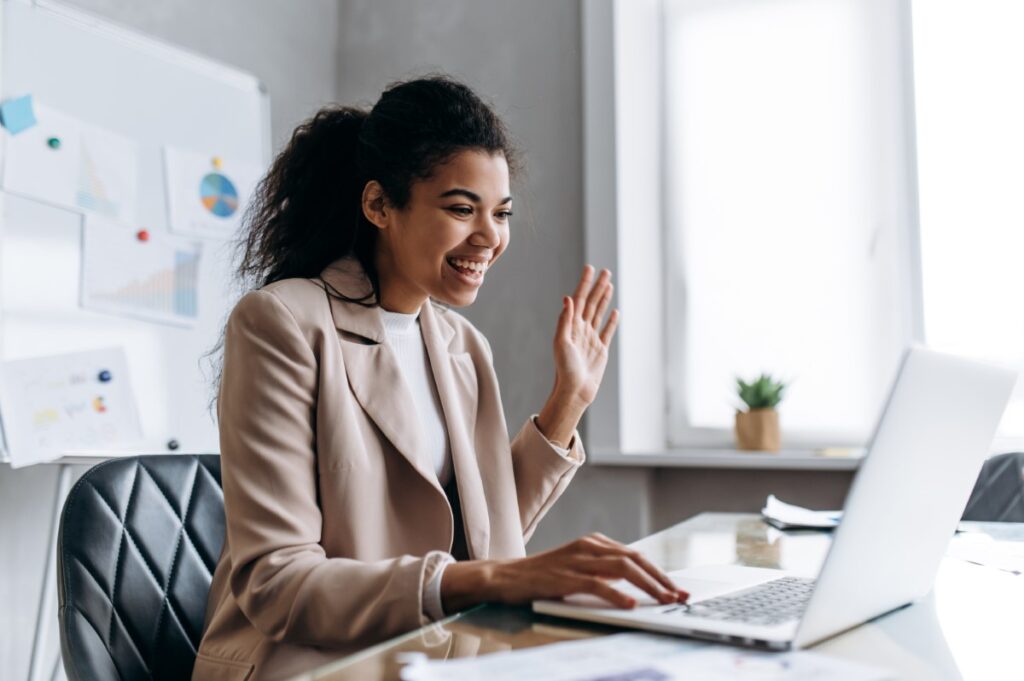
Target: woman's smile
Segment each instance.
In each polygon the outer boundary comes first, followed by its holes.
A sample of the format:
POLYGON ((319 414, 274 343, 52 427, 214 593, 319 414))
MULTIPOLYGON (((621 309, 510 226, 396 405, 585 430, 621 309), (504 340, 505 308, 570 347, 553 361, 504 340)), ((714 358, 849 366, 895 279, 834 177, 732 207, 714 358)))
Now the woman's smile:
POLYGON ((472 260, 453 256, 446 258, 446 262, 447 268, 454 272, 458 280, 472 287, 478 287, 482 285, 485 274, 489 266, 489 261, 484 261, 472 260))

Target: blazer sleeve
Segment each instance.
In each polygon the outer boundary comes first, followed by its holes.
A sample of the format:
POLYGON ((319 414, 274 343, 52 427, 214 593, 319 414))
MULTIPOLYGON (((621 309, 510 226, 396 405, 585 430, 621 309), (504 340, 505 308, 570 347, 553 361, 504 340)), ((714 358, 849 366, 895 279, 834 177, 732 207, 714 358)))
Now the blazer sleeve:
POLYGON ((512 461, 524 540, 528 542, 540 521, 566 489, 578 469, 586 459, 579 432, 574 432, 568 455, 564 456, 557 449, 539 430, 532 415, 526 422, 511 443, 512 461))
POLYGON ((223 369, 218 404, 223 483, 230 564, 229 586, 241 610, 259 631, 276 641, 328 646, 393 636, 424 625, 422 589, 447 556, 442 552, 370 562, 327 556, 321 544, 322 515, 318 500, 315 423, 318 370, 317 358, 291 312, 274 293, 262 290, 248 293, 233 310, 226 328, 223 369))

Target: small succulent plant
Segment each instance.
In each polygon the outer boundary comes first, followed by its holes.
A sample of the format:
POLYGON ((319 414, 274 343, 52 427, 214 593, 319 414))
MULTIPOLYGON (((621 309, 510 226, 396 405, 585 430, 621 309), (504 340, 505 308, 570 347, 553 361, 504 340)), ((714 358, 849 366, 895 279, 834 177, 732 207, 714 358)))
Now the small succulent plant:
POLYGON ((788 384, 774 378, 769 374, 763 372, 757 379, 749 383, 737 377, 737 390, 740 398, 750 410, 759 409, 774 409, 783 398, 788 384))

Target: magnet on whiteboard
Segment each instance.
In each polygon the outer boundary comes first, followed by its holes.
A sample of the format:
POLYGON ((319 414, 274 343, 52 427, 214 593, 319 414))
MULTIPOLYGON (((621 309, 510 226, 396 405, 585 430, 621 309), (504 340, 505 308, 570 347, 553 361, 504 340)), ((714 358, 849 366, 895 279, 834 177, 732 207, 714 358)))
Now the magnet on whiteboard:
POLYGON ((222 169, 223 162, 220 156, 214 156, 211 161, 214 169, 218 170, 222 169))
POLYGON ((61 145, 61 140, 56 137, 51 137, 47 139, 47 145, 52 149, 56 150, 60 149, 61 145))
POLYGON ((112 378, 112 373, 108 370, 105 369, 100 371, 97 378, 101 382, 109 382, 112 378))
POLYGON ((174 451, 178 449, 180 445, 176 439, 170 439, 166 445, 169 450, 174 451))
POLYGON ((144 242, 148 241, 150 236, 148 230, 142 229, 137 232, 136 236, 139 241, 144 242))

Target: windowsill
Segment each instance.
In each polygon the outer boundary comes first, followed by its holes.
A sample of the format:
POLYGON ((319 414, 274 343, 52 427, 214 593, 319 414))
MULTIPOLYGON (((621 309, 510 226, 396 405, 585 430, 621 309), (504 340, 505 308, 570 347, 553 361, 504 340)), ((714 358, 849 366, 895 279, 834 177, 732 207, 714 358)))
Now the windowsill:
POLYGON ((769 470, 852 471, 857 470, 863 457, 864 449, 848 449, 846 454, 822 454, 822 450, 800 449, 782 450, 778 452, 756 452, 725 449, 704 448, 700 449, 677 449, 631 454, 608 451, 588 452, 589 463, 601 466, 632 466, 654 468, 711 468, 769 470))

